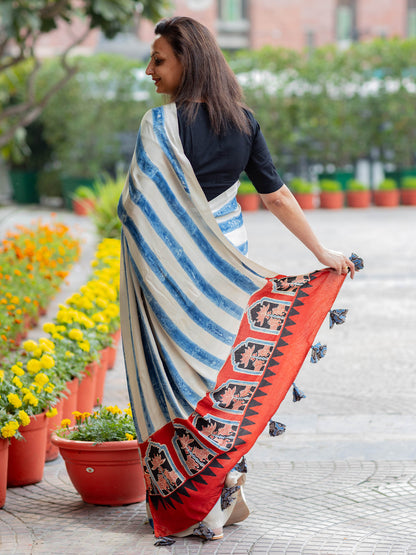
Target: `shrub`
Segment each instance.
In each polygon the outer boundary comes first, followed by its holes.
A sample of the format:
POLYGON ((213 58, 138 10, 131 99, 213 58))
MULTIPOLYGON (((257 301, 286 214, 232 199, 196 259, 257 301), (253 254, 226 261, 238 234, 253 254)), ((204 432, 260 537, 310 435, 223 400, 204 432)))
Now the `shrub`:
POLYGON ((401 185, 403 189, 416 189, 416 177, 408 176, 402 179, 401 185))
POLYGON ((381 190, 393 190, 397 189, 397 185, 395 180, 393 179, 387 178, 380 182, 378 189, 381 190))
POLYGON ((290 184, 290 188, 293 193, 300 194, 308 194, 313 193, 314 188, 314 184, 300 178, 293 178, 290 184))
POLYGON ((347 183, 347 190, 350 191, 365 191, 368 189, 364 184, 357 180, 353 179, 354 180, 349 180, 347 183))
POLYGON ((319 185, 321 192, 338 192, 342 190, 342 188, 341 183, 335 180, 323 179, 325 180, 320 181, 319 185))

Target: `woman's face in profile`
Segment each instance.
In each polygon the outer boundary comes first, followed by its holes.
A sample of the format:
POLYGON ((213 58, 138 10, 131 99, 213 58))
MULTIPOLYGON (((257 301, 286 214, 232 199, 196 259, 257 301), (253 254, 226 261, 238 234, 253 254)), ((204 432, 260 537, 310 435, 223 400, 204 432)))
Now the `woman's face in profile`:
POLYGON ((176 56, 172 48, 166 39, 162 36, 158 36, 153 43, 151 51, 151 58, 146 70, 146 74, 151 76, 156 86, 156 92, 173 96, 176 92, 180 84, 183 72, 183 66, 176 56))

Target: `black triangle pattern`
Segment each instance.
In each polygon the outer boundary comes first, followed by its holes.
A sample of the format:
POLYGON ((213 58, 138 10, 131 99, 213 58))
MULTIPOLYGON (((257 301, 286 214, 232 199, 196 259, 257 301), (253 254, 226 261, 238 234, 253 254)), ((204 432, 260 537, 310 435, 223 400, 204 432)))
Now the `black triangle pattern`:
POLYGON ((246 417, 245 416, 241 424, 242 427, 253 425, 256 423, 254 422, 253 422, 246 417))
MULTIPOLYGON (((269 367, 267 368, 266 369, 263 377, 265 378, 272 377, 276 376, 276 372, 273 372, 269 367)), ((274 364, 278 364, 280 363, 276 363, 274 364)))
POLYGON ((285 328, 284 327, 281 333, 281 337, 286 337, 292 335, 293 335, 293 333, 285 328))
POLYGON ((292 326, 296 324, 293 320, 288 317, 285 323, 285 326, 292 326))

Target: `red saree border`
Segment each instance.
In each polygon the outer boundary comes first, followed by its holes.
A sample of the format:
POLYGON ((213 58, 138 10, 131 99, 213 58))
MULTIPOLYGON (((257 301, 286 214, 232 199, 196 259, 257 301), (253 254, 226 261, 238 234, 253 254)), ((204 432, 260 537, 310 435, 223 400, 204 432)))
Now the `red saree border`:
POLYGON ((280 275, 268 279, 267 284, 251 296, 241 322, 239 330, 229 356, 218 375, 215 388, 207 393, 187 420, 175 419, 151 435, 140 447, 148 494, 147 498, 153 519, 155 536, 160 537, 180 532, 203 520, 220 497, 227 474, 250 449, 278 408, 293 383, 306 356, 345 279, 345 275, 338 275, 327 268, 300 276, 289 277, 280 275))

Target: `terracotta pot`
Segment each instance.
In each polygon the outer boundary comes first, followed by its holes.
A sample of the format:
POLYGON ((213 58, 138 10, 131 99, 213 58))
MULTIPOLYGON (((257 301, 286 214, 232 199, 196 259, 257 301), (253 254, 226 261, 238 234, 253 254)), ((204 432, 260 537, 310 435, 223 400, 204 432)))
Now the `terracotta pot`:
POLYGON ((308 210, 315 209, 316 205, 316 197, 315 193, 294 193, 294 197, 295 197, 298 203, 303 210, 308 210))
POLYGON ((87 365, 82 377, 79 382, 77 404, 77 410, 80 412, 91 412, 96 404, 96 400, 95 396, 96 390, 96 380, 98 365, 95 360, 87 365))
POLYGON ((47 418, 45 412, 31 417, 31 421, 29 425, 19 429, 24 439, 11 438, 9 448, 7 481, 8 487, 23 486, 36 483, 42 480, 44 468, 47 437, 47 418))
POLYGON ((145 500, 146 493, 143 472, 140 460, 137 440, 131 441, 105 442, 97 445, 92 442, 74 441, 58 437, 54 434, 52 441, 57 445, 64 460, 69 477, 75 488, 81 496, 84 502, 100 505, 109 505, 116 506, 140 502, 145 500))
POLYGON ((257 211, 260 206, 260 196, 256 193, 252 193, 254 194, 237 195, 237 201, 240 206, 242 211, 257 211))
POLYGON ((72 413, 77 410, 78 402, 78 395, 79 381, 77 377, 74 378, 65 384, 68 391, 67 396, 64 400, 63 405, 63 410, 62 419, 70 419, 73 424, 75 420, 72 413))
POLYGON ((112 346, 108 346, 108 369, 112 369, 114 367, 116 358, 118 344, 120 340, 121 334, 121 330, 120 327, 117 331, 112 334, 111 334, 113 342, 112 346))
POLYGON ((375 206, 388 207, 394 207, 398 206, 400 198, 400 194, 398 189, 394 189, 392 190, 375 190, 373 194, 373 198, 375 206))
POLYGON ((320 198, 320 207, 326 209, 340 209, 344 207, 344 192, 340 191, 330 192, 322 191, 319 196, 320 198))
POLYGON ((107 348, 100 350, 100 359, 98 364, 96 376, 95 393, 94 398, 97 404, 102 404, 103 395, 104 391, 105 380, 108 367, 108 353, 107 348))
POLYGON ((347 205, 352 208, 366 208, 370 206, 371 200, 371 192, 369 189, 364 191, 347 191, 346 196, 347 201, 347 205))
POLYGON ((9 443, 8 439, 0 439, 0 509, 4 506, 6 500, 7 480, 8 458, 8 451, 9 443))
POLYGON ((59 451, 58 447, 51 442, 52 433, 59 427, 63 417, 63 413, 64 399, 61 399, 56 403, 55 408, 57 409, 57 413, 55 416, 47 418, 47 439, 45 455, 45 462, 49 462, 55 460, 59 455, 59 451))
POLYGON ((84 215, 84 216, 89 214, 93 211, 94 207, 94 201, 91 199, 73 199, 72 202, 72 208, 75 214, 80 215, 84 215))
POLYGON ((401 204, 406 205, 416 205, 416 189, 401 189, 400 192, 400 200, 401 204))

